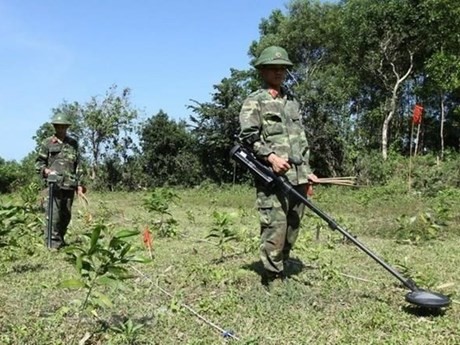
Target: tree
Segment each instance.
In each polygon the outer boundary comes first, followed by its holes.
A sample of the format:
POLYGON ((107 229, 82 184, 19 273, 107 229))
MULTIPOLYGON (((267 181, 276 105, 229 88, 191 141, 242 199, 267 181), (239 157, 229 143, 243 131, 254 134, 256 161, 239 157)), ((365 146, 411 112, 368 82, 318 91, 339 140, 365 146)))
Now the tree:
POLYGON ((341 51, 343 55, 342 61, 349 66, 349 72, 357 75, 362 85, 362 94, 380 100, 379 106, 383 119, 381 123, 381 149, 383 158, 386 159, 388 155, 389 138, 391 130, 390 124, 398 110, 400 97, 404 85, 415 68, 415 59, 420 60, 421 39, 418 35, 419 31, 414 16, 413 7, 409 1, 390 0, 378 2, 367 0, 351 0, 345 2, 342 8, 341 25, 343 43, 341 51))
POLYGON ((131 106, 129 98, 131 92, 129 88, 124 88, 121 92, 121 94, 117 94, 117 85, 112 85, 107 92, 104 99, 100 100, 94 95, 90 101, 85 104, 81 110, 82 118, 82 137, 83 145, 88 149, 91 174, 91 179, 95 180, 97 176, 97 172, 102 159, 106 158, 118 160, 126 160, 134 146, 132 135, 135 129, 134 121, 138 118, 138 112, 131 106))
POLYGON ((142 150, 142 160, 145 172, 149 179, 148 184, 151 186, 162 186, 166 184, 175 185, 190 185, 197 184, 202 177, 196 150, 196 145, 195 140, 192 135, 187 129, 186 123, 183 121, 176 122, 170 119, 164 111, 160 110, 157 114, 146 120, 141 128, 139 133, 140 139, 140 146, 142 150))
POLYGON ((436 53, 427 61, 426 68, 427 71, 429 88, 439 101, 440 117, 439 121, 440 125, 439 135, 440 141, 441 151, 440 155, 442 160, 444 156, 445 147, 444 138, 444 128, 446 120, 446 109, 455 109, 455 104, 449 100, 449 96, 452 90, 456 90, 460 89, 460 58, 456 55, 442 51, 436 53))
POLYGON ((238 115, 243 102, 250 91, 249 87, 252 81, 251 76, 251 72, 245 72, 232 69, 230 78, 224 78, 218 85, 214 85, 215 93, 213 94, 211 102, 201 103, 191 100, 195 103, 189 107, 195 115, 189 116, 193 126, 192 133, 197 139, 198 143, 198 153, 205 176, 218 183, 231 182, 233 178, 234 170, 234 166, 229 157, 229 151, 233 147, 237 135, 239 131, 239 122, 238 115))
MULTIPOLYGON (((130 88, 125 88, 119 93, 115 84, 108 89, 103 100, 96 96, 91 97, 90 101, 83 104, 77 102, 69 103, 65 101, 52 110, 53 115, 61 112, 70 115, 72 123, 69 129, 69 134, 78 140, 81 154, 80 160, 82 165, 89 165, 90 179, 94 181, 99 178, 98 173, 101 168, 109 171, 102 171, 99 181, 96 186, 112 186, 122 181, 116 181, 115 177, 124 176, 125 164, 136 151, 136 146, 131 136, 135 129, 138 112, 130 105, 130 88), (110 180, 104 180, 111 175, 110 184, 105 184, 110 180)), ((36 142, 38 147, 44 139, 52 135, 54 131, 51 123, 47 122, 40 126, 33 138, 36 142)))

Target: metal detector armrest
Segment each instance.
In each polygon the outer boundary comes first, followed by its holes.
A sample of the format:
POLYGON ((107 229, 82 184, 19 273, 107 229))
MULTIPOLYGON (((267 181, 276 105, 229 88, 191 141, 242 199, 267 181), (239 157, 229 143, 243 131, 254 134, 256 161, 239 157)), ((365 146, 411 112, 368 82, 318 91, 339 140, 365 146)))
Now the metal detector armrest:
POLYGON ((58 181, 58 174, 56 173, 50 173, 49 175, 48 173, 47 179, 47 183, 49 184, 53 183, 57 183, 58 181))
POLYGON ((235 145, 230 152, 230 157, 232 158, 243 166, 249 169, 250 172, 263 183, 266 187, 270 187, 274 185, 276 177, 269 167, 266 166, 255 158, 255 156, 248 150, 238 145, 235 145))

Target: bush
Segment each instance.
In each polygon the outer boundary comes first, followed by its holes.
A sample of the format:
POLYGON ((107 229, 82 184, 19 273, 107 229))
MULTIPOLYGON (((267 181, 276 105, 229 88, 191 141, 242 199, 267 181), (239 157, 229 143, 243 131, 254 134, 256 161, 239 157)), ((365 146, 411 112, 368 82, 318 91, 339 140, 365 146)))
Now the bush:
POLYGON ((21 165, 15 161, 6 161, 0 158, 0 193, 9 193, 13 191, 18 183, 21 179, 23 175, 21 171, 21 165))

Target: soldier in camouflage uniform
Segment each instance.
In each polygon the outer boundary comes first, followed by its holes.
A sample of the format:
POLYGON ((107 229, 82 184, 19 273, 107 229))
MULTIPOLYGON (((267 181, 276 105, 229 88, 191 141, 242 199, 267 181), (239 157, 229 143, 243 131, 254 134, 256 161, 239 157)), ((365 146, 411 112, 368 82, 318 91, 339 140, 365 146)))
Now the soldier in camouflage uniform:
MULTIPOLYGON (((310 183, 318 181, 309 166, 309 147, 299 110, 299 103, 282 87, 288 67, 293 66, 285 49, 275 46, 271 46, 262 51, 255 64, 264 82, 264 87, 249 95, 242 106, 239 118, 241 128, 239 139, 242 144, 253 152, 261 160, 270 165, 276 174, 285 176, 298 192, 305 194, 310 183), (289 159, 300 161, 300 165, 293 165, 289 164, 289 159)), ((280 191, 274 191, 266 188, 256 181, 257 203, 260 217, 261 231, 260 257, 265 269, 263 277, 263 284, 268 283, 278 277, 284 279, 284 270, 292 248, 298 235, 300 224, 304 211, 304 204, 291 197, 286 196, 280 191)))
MULTIPOLYGON (((77 172, 79 161, 79 151, 78 144, 76 140, 67 135, 67 131, 71 123, 66 114, 59 113, 54 115, 51 122, 55 130, 55 134, 42 142, 38 154, 35 165, 37 173, 43 178, 45 183, 49 174, 54 173, 58 174, 58 181, 55 185, 53 201, 52 238, 51 240, 52 248, 59 248, 65 245, 64 239, 68 225, 71 219, 71 211, 75 190, 81 196, 84 192, 84 188, 76 176, 81 175, 77 172)), ((48 216, 48 202, 45 202, 45 207, 46 213, 48 216)))

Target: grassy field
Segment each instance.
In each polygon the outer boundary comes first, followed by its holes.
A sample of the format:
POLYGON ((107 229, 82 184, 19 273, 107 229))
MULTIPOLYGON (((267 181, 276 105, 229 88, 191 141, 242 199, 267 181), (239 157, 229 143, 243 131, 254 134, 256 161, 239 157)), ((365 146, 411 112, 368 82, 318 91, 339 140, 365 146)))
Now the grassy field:
MULTIPOLYGON (((435 198, 424 198, 416 194, 401 193, 397 187, 364 188, 353 190, 343 187, 317 188, 313 200, 381 257, 405 275, 410 276, 421 286, 452 296, 453 304, 445 310, 429 312, 415 308, 404 302, 405 290, 397 280, 352 244, 348 243, 311 213, 305 217, 289 271, 290 278, 285 284, 275 284, 268 292, 260 283, 260 265, 258 259, 258 219, 254 204, 254 192, 250 187, 220 187, 174 190, 178 197, 169 207, 171 223, 159 234, 159 216, 148 212, 142 203, 151 193, 126 193, 88 194, 89 206, 76 202, 68 239, 70 244, 85 246, 83 234, 99 223, 107 225, 106 236, 121 229, 143 230, 147 224, 153 231, 153 261, 146 263, 128 264, 127 268, 134 277, 116 286, 96 287, 112 300, 113 306, 86 310, 80 308, 86 294, 84 290, 58 287, 61 281, 79 276, 66 252, 49 252, 42 244, 39 231, 25 233, 15 248, 0 248, 0 344, 9 344, 250 344, 460 344, 460 314, 457 299, 459 294, 460 260, 458 231, 460 223, 460 197, 458 191, 442 192, 435 198), (212 232, 222 237, 206 237, 212 232)), ((130 238, 134 251, 149 256, 139 235, 130 238)))

